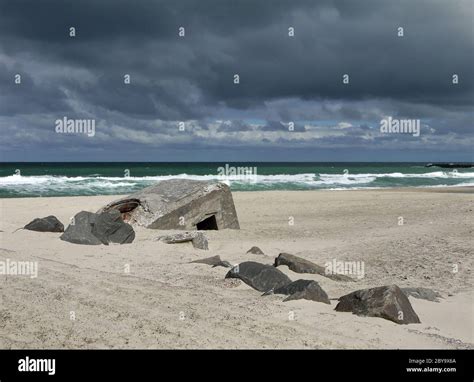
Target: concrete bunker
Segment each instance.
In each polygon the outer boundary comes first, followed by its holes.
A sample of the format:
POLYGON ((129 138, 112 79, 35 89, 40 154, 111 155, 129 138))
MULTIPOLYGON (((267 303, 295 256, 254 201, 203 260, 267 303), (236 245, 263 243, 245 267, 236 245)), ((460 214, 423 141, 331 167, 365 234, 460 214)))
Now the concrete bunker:
POLYGON ((112 202, 100 209, 99 212, 115 209, 121 212, 123 220, 133 225, 138 225, 153 229, 202 230, 239 229, 239 224, 230 188, 226 184, 210 181, 202 181, 178 179, 173 179, 159 182, 129 196, 112 202))

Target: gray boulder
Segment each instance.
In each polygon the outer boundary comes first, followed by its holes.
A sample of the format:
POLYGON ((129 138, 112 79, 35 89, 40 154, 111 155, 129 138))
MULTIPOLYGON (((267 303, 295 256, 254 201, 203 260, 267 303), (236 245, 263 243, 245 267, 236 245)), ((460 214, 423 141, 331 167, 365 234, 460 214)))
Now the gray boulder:
POLYGON ((165 230, 169 229, 188 230, 215 230, 228 228, 239 229, 239 224, 230 188, 226 184, 209 181, 202 181, 178 179, 173 179, 162 181, 124 198, 115 201, 103 207, 99 212, 107 211, 112 209, 120 211, 124 220, 133 225, 140 225, 148 228, 165 230))
POLYGON ((283 300, 284 302, 292 300, 303 299, 326 303, 326 304, 330 304, 330 302, 327 294, 316 281, 299 279, 299 280, 294 281, 289 284, 282 287, 277 288, 273 290, 273 294, 281 294, 289 296, 283 300))
POLYGON ((312 262, 297 256, 286 253, 280 253, 275 260, 274 266, 277 267, 281 265, 285 265, 294 272, 298 273, 302 273, 317 274, 328 278, 333 280, 340 281, 355 281, 352 278, 345 275, 333 274, 326 274, 325 268, 312 262))
POLYGON ((413 309, 407 297, 397 285, 391 285, 368 289, 360 290, 351 293, 340 298, 335 310, 341 312, 351 312, 356 315, 363 316, 379 317, 401 324, 420 323, 420 319, 413 309))
POLYGON ((99 245, 103 243, 97 237, 92 234, 92 229, 96 219, 97 215, 93 213, 85 211, 82 211, 74 216, 73 221, 66 229, 64 233, 60 237, 61 240, 66 241, 71 243, 87 245, 99 245))
POLYGON ((169 235, 160 236, 155 239, 157 241, 161 241, 167 244, 174 244, 187 242, 191 241, 194 248, 205 250, 208 250, 208 241, 205 235, 202 232, 195 231, 191 232, 178 233, 169 235))
POLYGON ((235 266, 226 274, 225 278, 235 278, 240 279, 248 285, 261 292, 267 292, 286 285, 290 284, 291 280, 282 272, 270 265, 267 265, 255 262, 247 261, 249 262, 243 262, 235 266))
POLYGON ((133 242, 135 235, 133 228, 129 224, 122 222, 121 214, 117 211, 112 211, 100 214, 96 214, 86 211, 82 211, 75 215, 72 223, 68 226, 66 230, 60 238, 61 240, 77 244, 90 245, 96 245, 114 243, 124 244, 133 242))
POLYGON ((55 216, 51 215, 43 218, 37 218, 32 221, 23 227, 24 229, 41 232, 64 232, 64 226, 55 216))
POLYGON ((124 244, 133 242, 135 237, 135 233, 131 225, 123 222, 120 212, 115 210, 110 211, 99 214, 98 215, 92 228, 92 234, 98 238, 103 244, 107 245, 110 243, 124 244))
POLYGON ((253 254, 264 255, 264 253, 259 247, 253 246, 253 247, 249 249, 246 253, 248 254, 249 253, 253 254))

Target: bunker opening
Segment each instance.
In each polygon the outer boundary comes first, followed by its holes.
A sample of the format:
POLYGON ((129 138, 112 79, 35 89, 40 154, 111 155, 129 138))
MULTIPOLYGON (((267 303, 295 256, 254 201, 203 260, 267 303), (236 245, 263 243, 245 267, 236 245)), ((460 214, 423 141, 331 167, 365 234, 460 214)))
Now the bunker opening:
POLYGON ((108 211, 112 209, 118 210, 121 213, 123 221, 128 222, 130 219, 132 211, 140 205, 140 200, 136 199, 125 199, 112 204, 107 207, 104 211, 108 211))
POLYGON ((198 230, 218 230, 218 227, 215 215, 212 215, 207 218, 196 224, 197 231, 198 230))

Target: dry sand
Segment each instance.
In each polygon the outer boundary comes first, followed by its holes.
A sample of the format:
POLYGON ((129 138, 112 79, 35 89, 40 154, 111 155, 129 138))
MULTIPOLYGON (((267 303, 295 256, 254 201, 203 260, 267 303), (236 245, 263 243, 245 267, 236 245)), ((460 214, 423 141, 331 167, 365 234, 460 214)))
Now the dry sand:
POLYGON ((41 233, 22 230, 11 233, 35 218, 53 214, 66 224, 70 217, 81 210, 95 211, 115 196, 13 199, 0 199, 0 260, 38 261, 38 277, 0 275, 0 348, 473 348, 473 342, 473 194, 467 189, 400 190, 259 192, 233 193, 242 230, 207 231, 210 251, 194 250, 190 243, 171 245, 152 241, 163 232, 138 228, 135 242, 129 245, 83 246, 62 242, 57 233, 41 233), (280 251, 296 254, 322 265, 333 259, 365 262, 365 277, 355 283, 336 282, 321 276, 296 274, 283 267, 279 267, 293 279, 316 279, 333 299, 353 290, 395 283, 401 287, 429 287, 441 292, 444 297, 439 303, 409 298, 421 320, 421 324, 399 325, 380 318, 359 317, 352 314, 335 312, 336 300, 330 305, 304 300, 282 302, 283 296, 264 296, 237 280, 224 280, 225 268, 212 268, 203 264, 188 264, 192 260, 217 255, 233 263, 250 260, 271 264, 280 251), (266 255, 250 255, 245 252, 254 245, 262 248, 266 255), (459 272, 453 273, 453 264, 457 264, 459 272), (404 225, 398 226, 399 217, 403 217, 404 225), (294 217, 294 225, 289 224, 289 217, 294 217))

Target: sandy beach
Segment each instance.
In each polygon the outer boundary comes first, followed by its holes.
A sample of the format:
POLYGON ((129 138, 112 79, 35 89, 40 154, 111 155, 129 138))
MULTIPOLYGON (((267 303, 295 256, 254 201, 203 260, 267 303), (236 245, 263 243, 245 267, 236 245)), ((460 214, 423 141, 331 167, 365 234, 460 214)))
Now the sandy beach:
POLYGON ((37 217, 55 215, 66 225, 71 217, 81 210, 94 212, 117 197, 111 196, 0 199, 0 260, 37 261, 38 277, 0 275, 0 348, 323 348, 327 349, 470 348, 474 347, 473 258, 473 189, 437 189, 233 192, 241 230, 205 231, 209 241, 209 251, 194 249, 190 243, 166 244, 152 240, 164 232, 136 227, 136 239, 131 245, 83 246, 60 241, 58 233, 42 233, 18 229, 37 217), (279 268, 293 280, 301 278, 317 280, 331 299, 331 305, 303 300, 284 302, 281 295, 264 296, 240 281, 224 279, 227 269, 188 262, 215 255, 234 264, 248 260, 271 264, 280 252, 295 254, 322 265, 331 260, 364 261, 365 276, 353 283, 338 282, 319 275, 296 274, 284 266, 279 268), (440 292, 443 297, 438 303, 410 297, 410 301, 422 324, 399 325, 381 318, 363 317, 334 311, 337 298, 354 290, 396 283, 399 287, 427 287, 440 292), (245 254, 253 246, 259 246, 266 255, 245 254))

